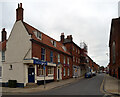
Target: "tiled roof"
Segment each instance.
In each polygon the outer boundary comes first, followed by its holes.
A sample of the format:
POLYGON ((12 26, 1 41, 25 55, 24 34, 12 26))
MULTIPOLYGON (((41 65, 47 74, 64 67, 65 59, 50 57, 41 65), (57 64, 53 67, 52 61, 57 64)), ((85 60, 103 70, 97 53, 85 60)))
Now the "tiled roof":
POLYGON ((0 42, 0 51, 4 50, 6 47, 6 41, 2 42, 0 42))
POLYGON ((65 53, 69 55, 72 55, 67 51, 63 51, 65 50, 61 47, 64 46, 61 42, 57 41, 56 40, 52 38, 40 31, 28 24, 24 22, 23 23, 24 25, 29 34, 33 36, 31 36, 32 38, 33 39, 44 44, 48 45, 48 46, 56 49, 65 53), (39 39, 35 36, 34 31, 37 31, 41 33, 42 35, 42 40, 39 39), (56 41, 56 47, 54 46, 53 45, 51 41, 51 40, 56 41))

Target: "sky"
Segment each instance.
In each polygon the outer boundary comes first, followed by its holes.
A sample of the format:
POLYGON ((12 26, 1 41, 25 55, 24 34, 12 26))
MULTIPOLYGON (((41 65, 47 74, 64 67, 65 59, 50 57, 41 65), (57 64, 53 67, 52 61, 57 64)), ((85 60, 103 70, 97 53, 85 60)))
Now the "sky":
MULTIPOLYGON (((93 60, 95 62, 99 65, 104 67, 108 65, 109 61, 109 37, 111 24, 111 20, 114 18, 118 18, 118 4, 119 0, 0 0, 0 22, 0 30, 2 30, 2 28, 6 28, 8 38, 16 19, 16 9, 18 5, 18 3, 23 3, 24 13, 24 21, 41 31, 58 41, 60 40, 60 34, 64 32, 66 38, 67 36, 68 35, 72 35, 73 39, 74 42, 78 45, 80 45, 80 42, 84 42, 83 41, 87 44, 88 48, 88 54, 93 60)), ((0 35, 1 37, 1 32, 0 35)))

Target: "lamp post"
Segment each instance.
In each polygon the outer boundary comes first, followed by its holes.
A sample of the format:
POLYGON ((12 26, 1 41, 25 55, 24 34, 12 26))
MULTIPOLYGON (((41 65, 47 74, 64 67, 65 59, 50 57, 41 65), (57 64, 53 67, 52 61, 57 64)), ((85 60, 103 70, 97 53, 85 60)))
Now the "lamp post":
POLYGON ((44 74, 44 89, 45 87, 45 64, 43 64, 44 74))

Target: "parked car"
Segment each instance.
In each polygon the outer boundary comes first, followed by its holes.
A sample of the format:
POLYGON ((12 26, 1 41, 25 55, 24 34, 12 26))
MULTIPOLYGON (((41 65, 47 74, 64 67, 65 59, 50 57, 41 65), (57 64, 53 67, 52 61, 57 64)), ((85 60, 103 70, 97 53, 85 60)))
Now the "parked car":
POLYGON ((91 78, 92 76, 92 72, 89 72, 85 73, 85 78, 91 78))
POLYGON ((96 76, 96 72, 94 72, 96 71, 92 72, 92 76, 96 76))

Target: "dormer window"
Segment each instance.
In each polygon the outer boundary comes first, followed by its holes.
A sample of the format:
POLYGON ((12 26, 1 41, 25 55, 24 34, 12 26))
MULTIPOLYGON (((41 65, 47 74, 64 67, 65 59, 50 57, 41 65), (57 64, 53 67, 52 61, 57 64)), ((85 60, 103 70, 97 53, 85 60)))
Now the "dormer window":
POLYGON ((35 35, 38 39, 42 40, 42 33, 37 31, 33 31, 35 35))
POLYGON ((66 51, 66 47, 64 46, 61 47, 65 50, 63 51, 66 51))
POLYGON ((51 43, 54 44, 52 45, 56 47, 56 41, 52 40, 51 39, 51 43))
POLYGON ((38 37, 41 41, 42 38, 42 34, 39 32, 37 32, 37 39, 38 37))

